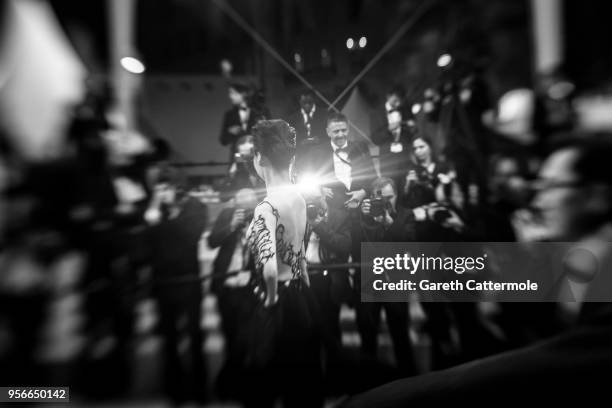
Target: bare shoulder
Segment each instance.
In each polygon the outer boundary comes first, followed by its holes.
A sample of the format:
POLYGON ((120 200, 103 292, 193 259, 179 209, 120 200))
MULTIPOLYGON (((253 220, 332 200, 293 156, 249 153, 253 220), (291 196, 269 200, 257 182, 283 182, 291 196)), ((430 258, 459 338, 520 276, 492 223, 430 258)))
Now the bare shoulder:
POLYGON ((291 215, 305 213, 306 205, 304 197, 295 189, 285 191, 276 193, 276 194, 267 196, 258 207, 265 207, 269 211, 276 211, 276 213, 282 217, 285 217, 291 215))

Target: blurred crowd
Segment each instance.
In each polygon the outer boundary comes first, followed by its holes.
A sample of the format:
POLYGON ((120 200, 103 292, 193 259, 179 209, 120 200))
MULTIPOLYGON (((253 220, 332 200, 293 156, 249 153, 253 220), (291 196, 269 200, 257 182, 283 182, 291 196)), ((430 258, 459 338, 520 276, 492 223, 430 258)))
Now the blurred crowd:
MULTIPOLYGON (((255 382, 247 334, 248 322, 262 302, 252 283, 256 271, 246 245, 246 229, 265 190, 253 169, 253 126, 262 118, 277 118, 266 106, 263 93, 239 82, 227 84, 231 107, 224 115, 218 141, 229 149, 228 170, 219 185, 225 204, 213 220, 208 207, 194 194, 185 173, 168 162, 169 143, 150 139, 126 124, 110 86, 88 75, 44 3, 8 1, 1 5, 0 87, 0 385, 68 385, 85 399, 126 396, 134 375, 135 307, 142 299, 155 299, 158 318, 155 332, 163 338, 162 354, 164 394, 174 403, 228 399, 241 402, 255 382), (224 363, 217 378, 207 380, 202 307, 204 296, 215 296, 224 342, 224 363), (211 270, 202 270, 199 256, 203 242, 217 253, 211 270)), ((284 119, 296 130, 297 144, 293 173, 307 203, 306 255, 323 356, 319 363, 322 381, 307 386, 329 398, 362 392, 393 379, 416 376, 535 343, 567 330, 577 310, 555 303, 427 303, 414 297, 403 303, 365 303, 360 300, 361 243, 368 242, 492 242, 577 240, 608 241, 610 217, 609 133, 598 125, 596 111, 585 125, 580 118, 597 109, 584 98, 578 113, 576 91, 571 82, 556 71, 542 78, 534 89, 512 89, 491 107, 483 80, 476 71, 451 71, 416 99, 409 100, 401 85, 390 84, 371 118, 371 129, 357 129, 351 118, 325 105, 310 89, 297 95, 298 109, 284 119), (359 350, 346 346, 341 318, 342 309, 354 310, 359 350), (384 325, 392 341, 393 359, 382 358, 380 340, 384 325), (428 338, 428 348, 416 347, 428 338)))

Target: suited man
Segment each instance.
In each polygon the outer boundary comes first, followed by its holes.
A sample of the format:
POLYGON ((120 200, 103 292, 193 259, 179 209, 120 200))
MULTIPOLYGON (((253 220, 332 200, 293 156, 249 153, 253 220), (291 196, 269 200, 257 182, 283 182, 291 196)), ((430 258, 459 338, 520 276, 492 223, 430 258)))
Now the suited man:
POLYGON ((221 393, 228 397, 227 392, 239 390, 235 383, 241 379, 245 348, 245 335, 246 325, 255 306, 255 300, 249 283, 253 269, 253 264, 249 258, 246 243, 246 229, 252 217, 253 211, 258 201, 254 190, 245 188, 238 191, 235 196, 234 206, 224 208, 219 215, 208 237, 208 243, 211 248, 220 248, 213 264, 213 279, 211 287, 212 291, 217 297, 217 303, 221 319, 221 325, 226 344, 226 359, 225 366, 220 375, 218 382, 221 393))
POLYGON ((329 138, 329 143, 323 143, 315 147, 306 154, 296 158, 296 167, 301 177, 308 176, 316 180, 322 187, 329 204, 334 207, 344 207, 350 209, 357 209, 360 203, 367 195, 371 182, 377 177, 369 150, 365 143, 349 140, 349 127, 347 118, 341 113, 334 113, 329 115, 326 124, 326 133, 329 138))
POLYGON ((399 187, 409 167, 411 156, 411 141, 415 128, 408 125, 409 112, 405 108, 405 94, 402 86, 396 86, 387 91, 384 109, 375 114, 372 121, 371 134, 372 140, 379 148, 379 159, 380 173, 382 177, 391 177, 399 187))
POLYGON ((233 107, 224 114, 219 141, 223 146, 230 146, 230 162, 234 163, 234 156, 236 152, 236 145, 239 140, 245 136, 250 134, 251 129, 259 120, 269 116, 266 109, 252 106, 249 96, 249 88, 245 85, 238 83, 232 83, 229 87, 228 95, 233 107))
POLYGON ((314 95, 309 91, 305 91, 300 94, 299 101, 300 109, 292 114, 287 121, 296 129, 296 140, 297 148, 320 143, 326 139, 326 127, 327 111, 316 105, 314 95))
MULTIPOLYGON (((564 332, 529 346, 416 378, 402 379, 354 397, 344 406, 349 407, 369 407, 440 406, 451 405, 490 406, 491 402, 505 406, 518 406, 528 398, 530 405, 553 406, 556 402, 561 406, 578 403, 582 406, 597 405, 609 399, 609 374, 612 367, 612 307, 610 303, 584 303, 590 299, 601 299, 602 293, 609 297, 611 275, 609 269, 603 268, 599 274, 583 280, 585 274, 590 273, 591 265, 571 265, 579 279, 568 279, 567 283, 577 302, 560 305, 568 320, 574 321, 564 332)), ((584 136, 579 140, 556 149, 543 164, 534 187, 537 193, 531 205, 538 213, 537 224, 522 218, 520 229, 535 228, 545 231, 547 240, 575 242, 595 255, 600 263, 610 263, 612 256, 609 243, 612 238, 612 172, 607 170, 612 152, 612 143, 599 134, 589 140, 584 136)))
POLYGON ((349 140, 349 126, 347 118, 341 113, 333 113, 328 116, 326 128, 326 132, 329 138, 329 143, 323 143, 313 148, 306 154, 296 158, 296 169, 302 180, 310 178, 313 182, 321 186, 329 206, 335 208, 347 208, 351 222, 352 245, 351 252, 352 261, 357 263, 360 259, 360 247, 361 237, 359 207, 362 200, 367 196, 371 183, 376 177, 376 171, 368 147, 365 143, 349 140))

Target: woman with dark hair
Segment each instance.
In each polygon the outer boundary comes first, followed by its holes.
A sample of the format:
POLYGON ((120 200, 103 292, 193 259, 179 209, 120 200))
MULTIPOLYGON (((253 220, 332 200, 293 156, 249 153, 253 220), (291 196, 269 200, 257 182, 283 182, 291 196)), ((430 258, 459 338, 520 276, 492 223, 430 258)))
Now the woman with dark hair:
POLYGON ((414 166, 408 172, 406 176, 403 191, 405 195, 405 203, 409 208, 414 208, 436 202, 443 204, 449 204, 452 198, 453 188, 456 187, 454 173, 447 164, 437 160, 433 152, 431 140, 425 136, 421 135, 416 137, 412 141, 412 146, 414 166))
POLYGON ((248 338, 249 343, 248 366, 255 370, 252 383, 254 387, 247 400, 247 406, 265 407, 274 405, 275 398, 281 395, 284 407, 316 407, 322 405, 320 355, 320 344, 315 331, 315 324, 306 292, 309 285, 303 240, 307 222, 305 201, 291 179, 291 168, 293 164, 296 145, 294 129, 282 120, 265 120, 259 122, 253 129, 255 155, 253 161, 255 171, 265 181, 267 195, 255 209, 253 219, 247 231, 247 240, 255 269, 254 289, 260 295, 261 306, 255 315, 248 338))

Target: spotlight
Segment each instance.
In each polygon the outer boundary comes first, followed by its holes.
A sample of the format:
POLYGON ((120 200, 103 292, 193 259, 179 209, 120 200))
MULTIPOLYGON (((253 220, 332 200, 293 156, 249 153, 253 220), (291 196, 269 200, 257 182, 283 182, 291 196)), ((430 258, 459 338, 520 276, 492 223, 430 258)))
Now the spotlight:
POLYGON ((417 115, 421 110, 422 107, 421 104, 417 103, 415 104, 413 104, 411 110, 413 114, 413 115, 417 115))
POLYGON ((319 191, 321 179, 314 174, 307 173, 300 176, 297 184, 298 188, 303 195, 316 195, 319 191))
POLYGON ((124 57, 119 61, 122 67, 129 72, 136 74, 142 74, 145 70, 145 66, 141 61, 134 57, 124 57))
POLYGON ((353 39, 352 38, 348 38, 346 42, 346 45, 348 49, 352 49, 354 47, 355 43, 353 39))
POLYGON ((358 43, 360 48, 364 48, 367 44, 367 38, 364 36, 363 36, 359 39, 359 43, 358 43))
POLYGON ((452 56, 449 54, 441 54, 437 61, 437 66, 441 68, 444 68, 449 66, 452 62, 452 56))

